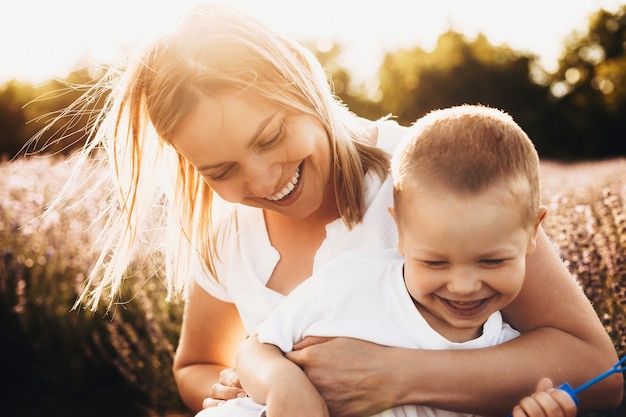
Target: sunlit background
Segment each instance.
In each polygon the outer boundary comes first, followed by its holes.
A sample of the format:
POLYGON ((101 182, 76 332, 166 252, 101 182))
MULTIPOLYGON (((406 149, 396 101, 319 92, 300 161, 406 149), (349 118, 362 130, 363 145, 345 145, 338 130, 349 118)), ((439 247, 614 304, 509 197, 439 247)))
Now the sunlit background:
MULTIPOLYGON (((352 71, 356 79, 367 79, 373 75, 385 50, 418 46, 427 49, 433 47, 438 35, 450 28, 471 37, 482 31, 494 45, 506 44, 517 51, 533 53, 540 56, 542 65, 549 70, 555 66, 565 38, 574 31, 585 29, 590 14, 601 8, 614 12, 625 0, 471 0, 440 0, 436 1, 414 0, 355 1, 351 0, 229 0, 204 3, 225 3, 249 12, 277 28, 300 38, 339 41, 344 45, 343 65, 352 71)), ((102 64, 115 63, 125 49, 142 43, 174 25, 178 16, 186 9, 200 1, 188 0, 165 1, 133 0, 83 1, 77 0, 6 0, 0 6, 0 83, 12 78, 37 83, 52 77, 62 77, 72 70, 87 63, 102 64)))

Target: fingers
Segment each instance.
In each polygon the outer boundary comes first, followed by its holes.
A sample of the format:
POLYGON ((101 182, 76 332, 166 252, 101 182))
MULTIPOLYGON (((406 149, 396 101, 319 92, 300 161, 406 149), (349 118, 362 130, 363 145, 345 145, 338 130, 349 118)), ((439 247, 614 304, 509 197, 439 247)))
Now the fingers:
POLYGON ((219 383, 228 387, 232 387, 241 388, 241 385, 237 374, 234 368, 226 368, 220 372, 219 379, 219 383))
POLYGON ((535 417, 549 416, 552 417, 563 417, 564 415, 560 407, 547 392, 539 392, 534 394, 529 398, 527 397, 520 402, 521 407, 527 415, 535 417))
POLYGON ((310 346, 322 343, 327 342, 333 339, 334 338, 328 337, 307 336, 303 340, 299 342, 294 345, 293 350, 300 350, 310 346))
MULTIPOLYGON (((571 397, 564 391, 559 389, 547 388, 547 390, 535 392, 534 394, 521 400, 518 406, 513 409, 513 417, 574 417, 577 411, 577 407, 571 397)), ((538 384, 538 388, 552 385, 550 380, 548 385, 545 381, 538 384)))
POLYGON ((203 400, 202 407, 204 409, 211 407, 215 407, 220 405, 226 400, 221 400, 210 398, 206 398, 203 400))
MULTIPOLYGON (((294 346, 292 351, 286 353, 286 357, 297 365, 304 369, 305 369, 314 362, 316 357, 319 359, 320 355, 318 351, 320 349, 313 346, 319 346, 336 338, 325 337, 308 336, 294 346), (314 349, 312 352, 310 348, 314 349)), ((322 357, 326 357, 323 354, 322 357)))
POLYGON ((219 384, 214 384, 211 390, 211 397, 208 397, 203 400, 202 408, 205 408, 218 406, 224 403, 224 401, 237 398, 243 398, 247 396, 245 392, 241 388, 226 387, 219 384))
POLYGON ((559 405, 563 411, 563 415, 567 417, 575 417, 577 413, 578 409, 574 401, 567 392, 560 389, 553 389, 548 391, 548 392, 554 400, 558 402, 559 405))
POLYGON ((226 400, 237 398, 242 398, 246 396, 245 392, 242 388, 236 372, 233 368, 228 368, 221 371, 219 377, 219 382, 211 386, 209 396, 203 400, 203 408, 214 407, 222 404, 226 400))
POLYGON ((540 392, 547 391, 554 387, 553 382, 548 378, 541 378, 537 384, 536 388, 536 392, 540 392))

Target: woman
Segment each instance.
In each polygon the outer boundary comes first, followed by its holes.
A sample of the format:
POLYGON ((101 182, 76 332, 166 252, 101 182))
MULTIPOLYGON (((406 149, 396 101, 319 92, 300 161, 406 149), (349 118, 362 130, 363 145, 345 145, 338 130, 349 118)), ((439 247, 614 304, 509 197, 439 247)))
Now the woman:
MULTIPOLYGON (((309 51, 253 19, 229 8, 206 6, 192 12, 178 30, 155 41, 128 67, 119 80, 99 129, 83 155, 99 146, 106 147, 120 196, 111 202, 102 254, 80 301, 94 308, 105 294, 113 302, 136 242, 156 199, 167 196, 166 282, 171 296, 182 294, 187 298, 182 329, 173 369, 182 399, 193 410, 218 404, 220 400, 245 395, 232 368, 238 346, 286 295, 335 255, 347 249, 395 247, 398 241, 387 207, 392 204, 387 156, 405 129, 388 120, 372 122, 354 116, 334 98, 323 70, 309 51), (174 173, 170 194, 163 173, 174 173)), ((526 282, 518 300, 504 311, 505 319, 524 334, 515 340, 492 348, 470 351, 424 351, 389 348, 350 339, 312 340, 316 344, 290 354, 290 358, 304 368, 335 416, 373 414, 394 405, 413 403, 483 414, 506 414, 519 399, 533 392, 536 381, 545 375, 557 383, 565 380, 575 385, 607 369, 617 359, 612 344, 590 305, 549 244, 544 232, 539 233, 537 252, 528 260, 526 282)), ((622 379, 617 375, 581 396, 582 409, 616 407, 621 399, 622 379)))

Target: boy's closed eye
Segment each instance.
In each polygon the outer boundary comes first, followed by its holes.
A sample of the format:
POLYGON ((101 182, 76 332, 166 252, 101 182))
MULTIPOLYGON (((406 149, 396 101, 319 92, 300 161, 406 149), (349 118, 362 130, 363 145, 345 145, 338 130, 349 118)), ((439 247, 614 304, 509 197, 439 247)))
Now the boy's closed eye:
POLYGON ((480 265, 484 267, 497 267, 502 265, 505 263, 505 259, 484 259, 479 261, 480 265))
POLYGON ((437 269, 441 269, 447 267, 449 262, 445 261, 438 261, 424 260, 419 261, 425 266, 429 268, 437 269))

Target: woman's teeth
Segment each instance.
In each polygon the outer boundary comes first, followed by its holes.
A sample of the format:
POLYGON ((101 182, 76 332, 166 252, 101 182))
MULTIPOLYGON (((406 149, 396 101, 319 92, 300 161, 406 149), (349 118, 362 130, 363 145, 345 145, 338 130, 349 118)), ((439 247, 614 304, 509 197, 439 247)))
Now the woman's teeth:
POLYGON ((277 201, 281 200, 290 194, 295 188, 298 182, 300 175, 300 168, 299 166, 291 180, 282 190, 267 198, 269 200, 273 201, 277 201))

